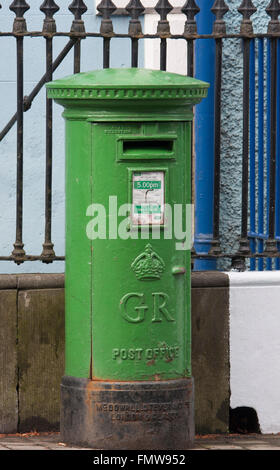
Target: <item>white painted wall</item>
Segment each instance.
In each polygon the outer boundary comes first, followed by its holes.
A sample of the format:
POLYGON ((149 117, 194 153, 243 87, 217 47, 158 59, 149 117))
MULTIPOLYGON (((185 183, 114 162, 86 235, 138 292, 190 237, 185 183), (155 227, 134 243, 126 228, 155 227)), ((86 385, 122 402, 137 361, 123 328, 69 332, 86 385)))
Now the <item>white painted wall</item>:
POLYGON ((245 406, 254 408, 257 413, 262 434, 280 432, 280 296, 280 272, 262 272, 240 273, 228 273, 230 281, 230 370, 231 408, 245 406))
MULTIPOLYGON (((187 49, 185 40, 167 40, 167 71, 187 75, 187 49)), ((147 40, 144 41, 144 67, 150 69, 160 69, 160 64, 159 54, 160 46, 160 40, 147 40)), ((177 14, 171 13, 166 17, 170 23, 171 31, 172 34, 182 34, 184 30, 184 25, 186 20, 186 16, 182 14, 177 14)), ((143 29, 145 34, 155 34, 157 30, 157 24, 160 18, 159 14, 146 14, 144 18, 144 27, 143 29)), ((141 0, 142 5, 146 8, 153 8, 157 4, 158 0, 141 0)), ((114 4, 119 8, 124 8, 127 4, 129 0, 114 0, 114 4)), ((182 7, 186 0, 171 0, 170 2, 173 7, 182 7)))
MULTIPOLYGON (((184 40, 167 40, 167 71, 180 74, 187 75, 187 42, 184 40)), ((148 39, 145 42, 144 50, 145 62, 145 68, 154 69, 160 69, 160 57, 159 53, 160 49, 160 40, 148 39)), ((166 17, 170 23, 171 34, 183 34, 185 22, 186 20, 186 16, 182 14, 175 14, 171 13, 166 17)), ((160 18, 159 14, 146 14, 144 22, 144 30, 145 34, 155 34, 157 30, 157 24, 160 18)), ((181 0, 172 0, 171 2, 174 7, 180 7, 184 5, 185 1, 181 0)), ((152 0, 148 2, 150 6, 155 6, 156 2, 152 0)))

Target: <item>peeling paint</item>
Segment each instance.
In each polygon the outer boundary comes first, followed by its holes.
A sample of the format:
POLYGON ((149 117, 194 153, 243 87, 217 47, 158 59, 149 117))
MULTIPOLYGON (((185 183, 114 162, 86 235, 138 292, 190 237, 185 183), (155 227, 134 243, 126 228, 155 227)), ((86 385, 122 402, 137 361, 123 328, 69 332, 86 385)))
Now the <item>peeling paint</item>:
POLYGON ((24 298, 25 304, 25 308, 28 309, 31 299, 30 294, 29 296, 28 292, 24 292, 24 298))

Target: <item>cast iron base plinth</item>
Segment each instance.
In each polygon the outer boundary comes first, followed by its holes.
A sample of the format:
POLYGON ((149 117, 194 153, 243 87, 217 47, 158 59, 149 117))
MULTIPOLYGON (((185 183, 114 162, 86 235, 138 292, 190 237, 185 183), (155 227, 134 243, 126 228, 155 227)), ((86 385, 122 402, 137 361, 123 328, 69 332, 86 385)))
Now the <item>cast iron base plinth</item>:
POLYGON ((193 378, 179 379, 180 380, 133 382, 116 382, 92 381, 87 379, 64 376, 61 385, 61 438, 66 443, 89 447, 101 450, 179 450, 184 450, 193 445, 194 435, 194 413, 193 378))

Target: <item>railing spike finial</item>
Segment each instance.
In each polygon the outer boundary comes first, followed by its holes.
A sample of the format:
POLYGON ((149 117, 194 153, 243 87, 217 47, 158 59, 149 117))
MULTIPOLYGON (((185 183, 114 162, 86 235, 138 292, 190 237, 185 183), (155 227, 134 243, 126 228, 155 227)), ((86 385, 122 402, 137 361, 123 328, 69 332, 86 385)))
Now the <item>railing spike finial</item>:
POLYGON ((253 27, 252 22, 250 18, 257 10, 252 1, 253 0, 243 0, 239 8, 238 7, 238 11, 243 17, 241 24, 240 31, 241 35, 242 34, 248 35, 253 34, 253 27))
POLYGON ((171 12, 173 8, 173 7, 169 2, 168 0, 159 0, 156 5, 155 7, 155 11, 160 15, 160 19, 158 23, 157 30, 157 35, 158 33, 161 37, 165 36, 168 36, 170 33, 170 28, 169 21, 167 21, 167 14, 171 12))
POLYGON ((224 0, 215 0, 213 7, 211 9, 212 12, 215 16, 216 17, 213 28, 213 33, 216 34, 225 34, 226 32, 226 24, 223 18, 225 14, 229 11, 229 7, 228 6, 225 2, 224 0))
POLYGON ((129 23, 129 35, 133 37, 141 36, 142 34, 142 29, 141 24, 139 20, 139 17, 144 11, 145 10, 140 0, 130 0, 128 4, 125 9, 129 14, 131 17, 131 19, 129 23))
POLYGON ((196 34, 197 32, 197 26, 196 22, 195 17, 200 11, 200 9, 197 5, 195 1, 196 0, 187 0, 183 7, 181 9, 182 13, 186 15, 187 16, 187 20, 185 23, 184 35, 189 35, 196 34))
POLYGON ((73 14, 75 18, 72 23, 71 30, 71 32, 81 33, 85 33, 84 21, 82 20, 82 16, 87 10, 88 9, 83 0, 73 0, 71 4, 69 5, 68 10, 73 14))
POLYGON ((58 12, 60 8, 59 7, 54 1, 55 0, 44 0, 44 1, 40 7, 40 11, 42 11, 45 15, 45 17, 43 25, 43 32, 51 33, 55 33, 56 31, 56 24, 54 18, 53 19, 54 14, 58 12))
POLYGON ((280 12, 280 7, 279 0, 271 0, 270 3, 266 9, 267 14, 271 17, 271 19, 268 24, 268 34, 279 33, 280 31, 280 23, 278 19, 280 12))
POLYGON ((97 5, 97 10, 101 13, 102 17, 102 19, 100 27, 100 33, 106 36, 107 35, 112 35, 113 31, 113 24, 111 18, 110 19, 111 16, 117 8, 114 3, 110 0, 102 0, 98 6, 97 5))
POLYGON ((30 7, 26 2, 25 0, 14 0, 10 6, 9 9, 15 13, 16 15, 16 17, 23 17, 23 16, 25 13, 30 7))
POLYGON ((24 17, 23 17, 25 13, 30 7, 26 2, 25 0, 14 0, 10 6, 9 9, 15 13, 16 17, 14 21, 13 28, 13 32, 16 33, 21 33, 25 32, 27 28, 26 25, 26 21, 24 17))

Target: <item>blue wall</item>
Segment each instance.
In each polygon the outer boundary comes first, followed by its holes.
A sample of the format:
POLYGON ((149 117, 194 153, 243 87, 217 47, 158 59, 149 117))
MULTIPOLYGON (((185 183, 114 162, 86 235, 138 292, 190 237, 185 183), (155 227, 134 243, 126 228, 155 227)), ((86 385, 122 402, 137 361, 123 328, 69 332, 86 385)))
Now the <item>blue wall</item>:
MULTIPOLYGON (((213 237, 213 180, 214 158, 214 91, 215 69, 215 41, 202 39, 196 41, 195 54, 195 77, 210 84, 207 98, 198 105, 195 110, 195 241, 194 245, 197 253, 208 253, 211 246, 209 242, 213 237)), ((214 16, 211 11, 214 0, 198 0, 197 4, 201 11, 197 16, 197 26, 199 34, 211 34, 214 20, 214 16)), ((194 270, 204 270, 215 269, 216 265, 216 261, 204 260, 196 260, 194 264, 194 270)))

